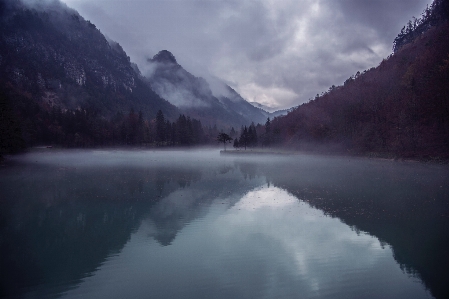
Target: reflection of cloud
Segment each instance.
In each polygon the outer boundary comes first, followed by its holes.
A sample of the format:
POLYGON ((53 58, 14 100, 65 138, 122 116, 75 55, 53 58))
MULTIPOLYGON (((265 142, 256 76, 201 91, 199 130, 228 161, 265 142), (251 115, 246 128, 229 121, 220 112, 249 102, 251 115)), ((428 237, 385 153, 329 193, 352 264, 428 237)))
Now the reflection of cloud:
POLYGON ((232 209, 237 209, 252 210, 265 207, 275 208, 284 207, 291 205, 298 202, 298 200, 292 196, 286 197, 285 192, 280 189, 272 187, 270 188, 262 188, 264 187, 248 192, 232 209))
MULTIPOLYGON (((259 188, 247 193, 231 211, 217 223, 216 228, 229 243, 237 242, 238 239, 250 239, 253 234, 261 234, 268 243, 277 244, 279 249, 283 254, 284 263, 290 267, 291 275, 298 276, 306 285, 304 290, 311 293, 322 291, 332 285, 334 279, 341 275, 352 275, 352 273, 378 271, 378 265, 384 263, 386 258, 391 258, 391 251, 385 252, 376 238, 365 234, 358 234, 349 227, 342 223, 338 219, 327 217, 322 211, 310 208, 308 204, 301 202, 295 197, 283 190, 275 187, 259 188), (323 267, 330 268, 323 273, 323 267)), ((391 263, 397 266, 395 262, 391 259, 391 263)))
POLYGON ((120 254, 109 259, 93 276, 86 278, 79 288, 67 293, 67 299, 88 293, 97 298, 144 297, 149 294, 156 298, 196 298, 200 295, 206 298, 298 298, 377 298, 429 298, 423 287, 416 283, 401 270, 393 258, 390 247, 382 249, 377 238, 364 234, 358 234, 337 219, 328 217, 281 189, 275 188, 258 187, 244 195, 233 208, 226 210, 219 204, 212 208, 206 216, 191 223, 183 228, 169 247, 160 247, 147 237, 157 224, 147 222, 135 233, 120 254))

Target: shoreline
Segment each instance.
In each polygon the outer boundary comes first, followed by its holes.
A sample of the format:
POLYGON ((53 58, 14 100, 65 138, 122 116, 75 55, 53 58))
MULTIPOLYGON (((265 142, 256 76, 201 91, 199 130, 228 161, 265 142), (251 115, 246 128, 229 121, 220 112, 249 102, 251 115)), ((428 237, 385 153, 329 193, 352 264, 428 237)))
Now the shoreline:
POLYGON ((220 150, 220 155, 235 155, 233 154, 241 155, 239 154, 246 155, 283 155, 288 156, 305 154, 307 154, 302 152, 288 151, 275 151, 269 150, 271 151, 251 150, 220 150))
POLYGON ((436 164, 445 165, 449 164, 449 160, 437 157, 423 158, 409 158, 389 156, 384 156, 380 155, 376 156, 371 154, 364 155, 362 154, 340 153, 320 152, 300 151, 266 150, 259 150, 220 150, 220 155, 242 155, 247 156, 252 155, 256 156, 265 155, 286 156, 305 155, 322 155, 338 157, 343 157, 365 159, 369 159, 383 161, 399 162, 418 163, 432 163, 436 164))
MULTIPOLYGON (((384 154, 369 153, 365 154, 346 153, 338 152, 304 151, 300 151, 281 149, 270 149, 224 150, 222 149, 218 151, 220 155, 239 156, 289 156, 310 155, 341 157, 356 159, 369 159, 383 161, 417 163, 427 163, 445 165, 449 164, 449 159, 438 157, 417 158, 409 157, 401 157, 384 154)), ((32 152, 55 152, 67 150, 139 150, 162 151, 192 151, 204 149, 217 150, 216 147, 160 147, 136 146, 103 146, 83 148, 70 148, 48 145, 41 145, 28 148, 20 152, 11 154, 0 154, 0 165, 4 166, 9 160, 9 156, 15 156, 32 152)))

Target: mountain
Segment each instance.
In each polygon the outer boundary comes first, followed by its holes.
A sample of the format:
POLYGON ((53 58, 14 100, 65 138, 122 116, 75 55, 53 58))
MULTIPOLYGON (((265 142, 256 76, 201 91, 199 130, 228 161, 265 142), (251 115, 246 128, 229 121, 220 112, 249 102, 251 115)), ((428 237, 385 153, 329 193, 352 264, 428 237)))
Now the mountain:
POLYGON ((266 105, 256 102, 247 102, 249 103, 255 107, 263 110, 270 113, 271 112, 277 111, 277 109, 274 109, 266 105))
POLYGON ((252 105, 257 108, 261 109, 266 113, 267 117, 273 118, 276 117, 288 114, 288 111, 291 109, 285 109, 277 110, 262 104, 257 102, 248 102, 252 105))
POLYGON ((208 82, 189 73, 180 66, 170 52, 164 50, 148 62, 153 71, 148 78, 144 77, 119 44, 107 38, 90 22, 58 0, 35 1, 21 0, 0 0, 0 160, 3 153, 17 152, 27 147, 45 144, 51 144, 72 147, 125 145, 151 145, 155 146, 204 144, 213 140, 220 129, 230 129, 232 125, 237 129, 242 125, 249 125, 252 121, 264 123, 267 117, 262 110, 253 107, 228 86, 217 80, 214 84, 219 86, 220 94, 214 94, 208 82), (163 113, 159 122, 152 122, 159 110, 163 113), (202 124, 211 126, 203 131, 202 124))
POLYGON ((273 112, 277 110, 270 107, 260 103, 256 102, 248 102, 255 107, 260 108, 258 109, 262 109, 267 112, 273 112))
POLYGON ((279 118, 272 122, 272 132, 276 132, 272 139, 277 141, 279 146, 290 146, 296 149, 358 154, 389 157, 397 157, 427 159, 449 159, 449 44, 448 1, 435 0, 427 16, 417 23, 427 24, 425 30, 417 26, 418 33, 406 33, 416 38, 395 45, 395 53, 382 61, 379 66, 355 75, 346 80, 343 86, 332 87, 323 95, 294 109, 286 116, 279 118), (439 22, 426 22, 427 17, 439 22))
POLYGON ((287 109, 277 110, 273 112, 270 112, 269 115, 271 118, 279 117, 280 116, 287 115, 289 111, 291 111, 292 108, 289 109, 287 109))
POLYGON ((148 83, 157 94, 167 100, 178 108, 183 112, 202 121, 206 125, 216 125, 220 127, 238 127, 249 124, 253 121, 257 123, 264 123, 266 120, 266 114, 260 109, 254 107, 242 98, 237 92, 227 85, 217 79, 212 79, 213 89, 210 83, 203 78, 194 76, 177 63, 175 56, 170 52, 166 50, 162 50, 151 59, 148 59, 147 71, 143 74, 147 79, 148 83))
POLYGON ((2 0, 0 7, 0 25, 1 29, 0 44, 0 88, 31 94, 33 101, 46 109, 57 107, 63 109, 81 109, 88 108, 105 117, 110 117, 118 113, 127 113, 132 108, 147 117, 154 117, 159 109, 167 116, 173 118, 179 115, 178 109, 155 93, 141 78, 131 63, 129 58, 119 44, 106 38, 91 22, 86 20, 75 11, 57 0, 26 2, 19 0, 2 0))

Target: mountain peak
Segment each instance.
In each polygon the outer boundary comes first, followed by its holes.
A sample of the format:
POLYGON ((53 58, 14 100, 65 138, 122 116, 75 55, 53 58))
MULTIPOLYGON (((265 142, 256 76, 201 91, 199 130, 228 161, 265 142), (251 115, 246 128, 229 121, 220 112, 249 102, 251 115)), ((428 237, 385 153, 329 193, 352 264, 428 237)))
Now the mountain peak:
POLYGON ((151 59, 153 62, 157 62, 168 63, 177 64, 177 62, 173 54, 167 50, 163 50, 158 53, 151 59))

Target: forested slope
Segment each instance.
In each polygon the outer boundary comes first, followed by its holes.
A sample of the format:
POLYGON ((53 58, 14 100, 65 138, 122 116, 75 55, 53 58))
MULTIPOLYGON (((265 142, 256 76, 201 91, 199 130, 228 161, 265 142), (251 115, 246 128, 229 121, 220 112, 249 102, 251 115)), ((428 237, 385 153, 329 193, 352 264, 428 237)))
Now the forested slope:
POLYGON ((58 0, 37 2, 30 2, 19 0, 0 0, 0 154, 15 152, 26 147, 41 144, 56 144, 66 146, 83 146, 140 143, 145 139, 137 130, 132 129, 130 124, 137 122, 139 111, 141 123, 148 118, 153 119, 160 109, 171 121, 180 115, 179 109, 157 95, 142 79, 119 44, 109 40, 90 22, 58 0))
POLYGON ((272 140, 277 141, 279 146, 288 146, 296 149, 382 156, 408 157, 421 158, 449 158, 449 25, 447 19, 447 1, 434 1, 432 14, 438 14, 438 22, 432 23, 412 40, 396 48, 396 52, 382 61, 378 67, 357 74, 346 81, 343 86, 333 87, 310 102, 297 107, 285 117, 276 118, 272 124, 272 140))

